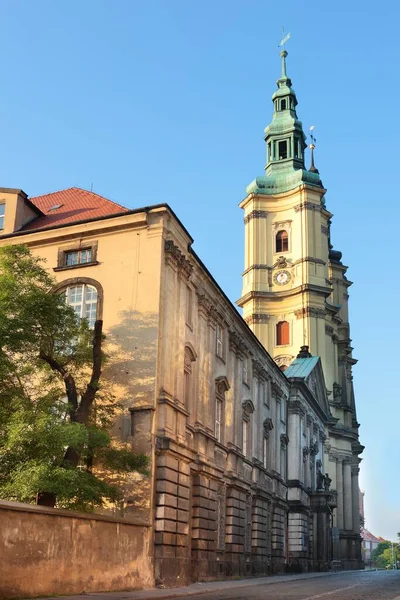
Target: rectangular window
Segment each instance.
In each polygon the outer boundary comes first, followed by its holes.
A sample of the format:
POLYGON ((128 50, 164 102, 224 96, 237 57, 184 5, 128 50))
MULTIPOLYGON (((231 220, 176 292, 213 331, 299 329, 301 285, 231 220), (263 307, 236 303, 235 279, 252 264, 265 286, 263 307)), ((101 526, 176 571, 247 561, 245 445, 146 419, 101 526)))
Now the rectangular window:
POLYGON ((242 363, 243 383, 248 384, 249 382, 248 363, 248 359, 249 358, 245 357, 242 362, 242 363))
POLYGON ((223 330, 221 326, 217 325, 216 330, 216 355, 221 358, 223 358, 223 330))
POLYGON ((5 209, 5 204, 3 203, 4 204, 0 204, 0 230, 3 229, 4 229, 4 225, 5 209))
POLYGON ((280 419, 284 424, 286 420, 286 408, 285 401, 283 398, 280 403, 280 419))
POLYGON ((249 453, 249 432, 250 424, 248 420, 244 419, 243 418, 242 425, 242 451, 245 456, 248 457, 249 453))
POLYGON ((259 392, 260 400, 265 406, 269 406, 268 402, 267 387, 267 383, 263 382, 260 382, 259 392))
POLYGON ((92 262, 92 248, 85 248, 87 249, 72 251, 67 251, 64 253, 65 261, 65 266, 71 266, 88 263, 92 262))
POLYGON ((278 152, 279 160, 286 159, 288 154, 287 149, 287 142, 286 140, 284 141, 280 141, 278 144, 278 152))
POLYGON ((218 442, 222 442, 222 426, 223 402, 217 398, 216 402, 215 421, 215 436, 218 442))
POLYGON ((186 292, 186 322, 188 326, 192 328, 193 326, 193 294, 192 289, 188 286, 187 285, 186 292))
POLYGON ((280 472, 282 479, 286 480, 286 451, 285 449, 281 447, 280 454, 280 472))
POLYGON ((188 370, 184 370, 184 403, 186 408, 188 409, 189 407, 190 396, 191 378, 191 374, 188 370))
POLYGON ((268 449, 268 438, 264 437, 263 440, 263 465, 266 470, 267 467, 268 449))

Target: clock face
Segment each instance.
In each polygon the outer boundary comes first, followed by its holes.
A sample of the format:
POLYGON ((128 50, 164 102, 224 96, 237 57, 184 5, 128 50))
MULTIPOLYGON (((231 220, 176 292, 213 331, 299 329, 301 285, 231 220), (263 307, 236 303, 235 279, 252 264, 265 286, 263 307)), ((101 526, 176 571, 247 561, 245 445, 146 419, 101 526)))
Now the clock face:
POLYGON ((274 276, 274 278, 275 282, 279 285, 283 285, 287 284, 290 280, 291 276, 289 272, 285 270, 284 270, 277 272, 274 276))

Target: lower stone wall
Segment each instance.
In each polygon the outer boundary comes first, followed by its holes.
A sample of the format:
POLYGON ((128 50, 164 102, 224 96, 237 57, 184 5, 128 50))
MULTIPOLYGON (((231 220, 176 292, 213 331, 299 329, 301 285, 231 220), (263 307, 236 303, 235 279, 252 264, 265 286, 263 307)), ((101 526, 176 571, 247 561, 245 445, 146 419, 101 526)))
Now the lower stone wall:
POLYGON ((173 450, 159 450, 156 456, 157 479, 156 483, 155 530, 155 573, 156 585, 167 587, 187 584, 191 582, 284 572, 286 564, 286 519, 287 507, 283 499, 279 501, 266 491, 243 478, 232 477, 208 464, 199 464, 192 460, 184 448, 180 447, 173 450))
POLYGON ((153 561, 151 557, 151 528, 145 523, 124 521, 105 516, 70 512, 64 510, 0 501, 0 597, 32 597, 87 593, 92 592, 126 590, 154 586, 153 561))

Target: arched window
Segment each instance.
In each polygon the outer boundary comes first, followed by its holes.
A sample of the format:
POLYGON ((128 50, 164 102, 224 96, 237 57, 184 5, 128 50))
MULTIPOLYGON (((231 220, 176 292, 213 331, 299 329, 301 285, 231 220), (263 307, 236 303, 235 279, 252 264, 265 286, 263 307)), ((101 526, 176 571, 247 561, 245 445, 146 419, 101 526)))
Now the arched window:
POLYGON ((281 230, 277 232, 276 237, 276 252, 287 252, 288 250, 288 243, 289 237, 287 231, 283 230, 281 230))
POLYGON ((90 328, 94 326, 97 316, 97 311, 98 295, 97 290, 94 286, 83 283, 69 286, 64 291, 66 303, 72 307, 76 315, 81 319, 85 318, 88 320, 90 328))
POLYGON ((289 323, 286 321, 282 321, 277 323, 276 328, 276 344, 277 346, 288 345, 290 342, 290 336, 289 323))

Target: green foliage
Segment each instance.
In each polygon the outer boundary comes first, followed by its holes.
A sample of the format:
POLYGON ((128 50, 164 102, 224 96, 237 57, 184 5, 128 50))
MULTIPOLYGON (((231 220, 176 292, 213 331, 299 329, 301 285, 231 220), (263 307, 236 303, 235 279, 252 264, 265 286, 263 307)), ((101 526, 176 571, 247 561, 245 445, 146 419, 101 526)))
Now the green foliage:
POLYGON ((101 327, 93 332, 86 321, 77 319, 71 307, 67 306, 63 294, 53 293, 55 283, 45 269, 41 260, 32 256, 25 246, 8 246, 0 249, 0 498, 33 503, 39 493, 53 494, 57 506, 78 510, 88 510, 120 499, 120 489, 115 482, 115 475, 136 471, 147 474, 148 457, 135 455, 126 446, 116 443, 107 432, 119 407, 100 384, 101 364, 104 360, 101 350, 101 327))
POLYGON ((383 554, 384 550, 385 550, 390 547, 391 547, 391 543, 387 541, 385 541, 379 543, 376 548, 372 551, 371 555, 371 559, 373 560, 377 560, 379 556, 383 554))

